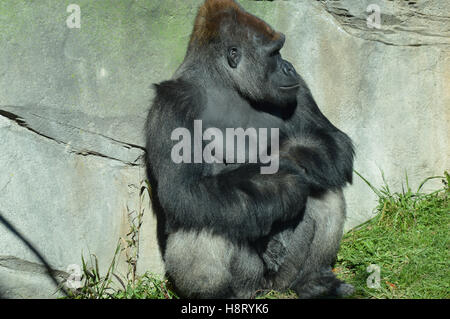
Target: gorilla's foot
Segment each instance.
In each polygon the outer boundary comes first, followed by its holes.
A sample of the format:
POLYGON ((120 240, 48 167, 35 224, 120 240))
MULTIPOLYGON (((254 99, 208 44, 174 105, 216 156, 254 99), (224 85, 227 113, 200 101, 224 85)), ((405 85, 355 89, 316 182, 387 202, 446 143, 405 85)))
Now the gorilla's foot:
POLYGON ((344 282, 340 282, 342 283, 335 289, 335 291, 334 295, 338 297, 347 297, 353 295, 355 291, 355 289, 353 285, 344 282))
POLYGON ((354 287, 336 278, 334 274, 330 271, 326 271, 325 273, 317 274, 310 276, 307 280, 303 280, 294 287, 293 287, 296 292, 301 299, 323 298, 340 298, 349 296, 354 293, 354 287))

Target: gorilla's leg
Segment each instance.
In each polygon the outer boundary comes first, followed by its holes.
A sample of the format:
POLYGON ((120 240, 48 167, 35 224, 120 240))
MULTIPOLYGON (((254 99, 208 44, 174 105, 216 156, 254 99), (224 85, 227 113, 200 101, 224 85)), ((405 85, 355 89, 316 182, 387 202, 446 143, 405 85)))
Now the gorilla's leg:
POLYGON ((287 255, 278 272, 273 279, 274 288, 282 289, 289 287, 295 290, 301 298, 311 298, 329 295, 334 296, 344 296, 353 293, 352 286, 344 283, 336 278, 330 268, 336 257, 342 235, 345 218, 345 202, 341 190, 337 191, 329 191, 317 197, 309 197, 307 204, 303 221, 297 227, 292 234, 287 247, 287 255))
POLYGON ((167 274, 175 286, 177 291, 182 297, 193 298, 248 298, 260 287, 263 276, 263 263, 255 251, 246 246, 239 246, 221 236, 213 235, 207 231, 195 232, 178 231, 168 237, 165 255, 165 265, 167 274))
POLYGON ((294 283, 292 287, 297 293, 299 297, 303 299, 321 297, 344 297, 353 294, 354 290, 353 286, 342 281, 336 278, 331 269, 331 267, 325 267, 315 271, 305 274, 294 283))

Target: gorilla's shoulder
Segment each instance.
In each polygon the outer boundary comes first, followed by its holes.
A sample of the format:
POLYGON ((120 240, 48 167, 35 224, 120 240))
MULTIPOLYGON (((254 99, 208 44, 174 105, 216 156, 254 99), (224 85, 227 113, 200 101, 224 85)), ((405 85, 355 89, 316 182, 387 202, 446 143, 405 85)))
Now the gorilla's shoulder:
POLYGON ((181 79, 176 79, 162 82, 154 85, 156 92, 157 98, 163 100, 164 102, 177 101, 181 100, 182 101, 190 100, 195 97, 199 96, 201 91, 199 87, 185 80, 181 79))
POLYGON ((156 93, 154 104, 156 106, 171 111, 175 111, 178 113, 185 113, 185 115, 192 114, 198 114, 202 107, 202 91, 199 86, 182 79, 174 79, 155 84, 154 85, 156 93))

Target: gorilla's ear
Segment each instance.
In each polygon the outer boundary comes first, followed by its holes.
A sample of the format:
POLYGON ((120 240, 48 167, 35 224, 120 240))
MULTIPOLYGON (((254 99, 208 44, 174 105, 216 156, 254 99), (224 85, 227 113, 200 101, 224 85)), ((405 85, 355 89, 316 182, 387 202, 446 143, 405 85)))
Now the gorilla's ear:
POLYGON ((234 47, 229 47, 227 51, 227 57, 229 65, 232 68, 236 68, 238 65, 241 59, 241 52, 239 48, 232 46, 234 47))

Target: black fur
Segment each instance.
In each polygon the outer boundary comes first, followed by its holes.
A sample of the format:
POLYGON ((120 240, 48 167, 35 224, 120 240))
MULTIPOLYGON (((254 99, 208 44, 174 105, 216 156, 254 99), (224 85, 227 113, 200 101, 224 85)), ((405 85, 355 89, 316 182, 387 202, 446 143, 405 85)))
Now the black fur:
MULTIPOLYGON (((271 288, 284 289, 290 287, 296 290, 301 297, 316 297, 322 295, 339 295, 339 291, 350 292, 330 271, 330 266, 336 255, 346 213, 340 189, 352 180, 353 148, 350 139, 333 125, 319 110, 307 86, 294 69, 283 73, 281 69, 288 65, 279 54, 267 55, 262 43, 234 37, 233 28, 241 31, 247 27, 238 23, 234 15, 225 16, 219 38, 201 46, 191 43, 185 59, 172 80, 155 85, 156 96, 148 115, 147 126, 147 161, 148 175, 153 188, 153 202, 158 221, 158 237, 165 261, 167 274, 183 297, 250 297, 256 289, 271 288), (182 127, 193 131, 194 120, 203 120, 203 128, 280 128, 279 171, 272 175, 261 175, 261 163, 232 164, 215 167, 216 164, 175 164, 171 159, 171 149, 176 142, 171 141, 171 134, 174 129, 182 127), (243 56, 229 65, 229 43, 243 56), (294 82, 299 84, 297 89, 286 92, 279 88, 294 82)), ((248 27, 249 34, 256 32, 248 27)))

